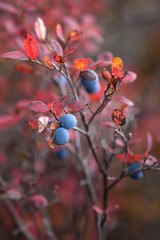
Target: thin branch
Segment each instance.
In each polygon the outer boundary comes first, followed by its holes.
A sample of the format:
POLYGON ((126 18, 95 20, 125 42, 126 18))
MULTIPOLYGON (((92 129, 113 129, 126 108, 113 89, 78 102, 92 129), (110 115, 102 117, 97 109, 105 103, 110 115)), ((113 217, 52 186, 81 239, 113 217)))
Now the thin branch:
POLYGON ((4 204, 8 210, 14 220, 18 227, 18 231, 22 233, 27 240, 36 240, 36 239, 25 227, 24 229, 24 224, 21 219, 17 215, 11 203, 12 202, 10 202, 7 200, 3 201, 4 204))
POLYGON ((108 215, 106 210, 108 207, 108 192, 107 188, 108 184, 108 169, 107 152, 107 144, 105 139, 102 139, 103 156, 103 158, 105 165, 106 172, 105 176, 103 173, 103 192, 104 190, 103 199, 103 208, 104 212, 103 216, 101 220, 101 225, 103 230, 103 234, 105 237, 105 233, 108 217, 108 215))
MULTIPOLYGON (((86 132, 88 132, 88 134, 86 136, 88 143, 91 149, 93 155, 98 165, 99 169, 102 174, 106 174, 104 168, 101 163, 99 159, 95 150, 95 148, 92 140, 90 135, 89 128, 89 124, 88 124, 85 116, 83 110, 80 110, 81 119, 84 125, 86 132)), ((73 93, 75 100, 78 100, 79 98, 75 88, 73 84, 69 73, 67 68, 65 64, 63 65, 66 73, 67 78, 73 93)))
POLYGON ((131 175, 132 174, 137 173, 143 171, 143 172, 151 170, 155 170, 160 171, 160 167, 159 169, 157 168, 153 168, 153 166, 154 166, 158 163, 156 162, 151 165, 152 166, 145 167, 141 166, 143 167, 137 170, 134 170, 134 171, 130 173, 126 172, 122 172, 120 176, 112 183, 108 186, 108 190, 110 190, 115 186, 125 177, 127 177, 131 175))
POLYGON ((103 111, 103 110, 111 99, 111 96, 114 94, 115 90, 110 93, 107 95, 107 93, 108 87, 104 92, 104 97, 102 102, 95 112, 94 113, 90 119, 88 125, 90 125, 93 120, 97 115, 99 113, 103 111))
POLYGON ((77 127, 74 127, 73 129, 85 135, 89 134, 88 133, 82 129, 77 127))

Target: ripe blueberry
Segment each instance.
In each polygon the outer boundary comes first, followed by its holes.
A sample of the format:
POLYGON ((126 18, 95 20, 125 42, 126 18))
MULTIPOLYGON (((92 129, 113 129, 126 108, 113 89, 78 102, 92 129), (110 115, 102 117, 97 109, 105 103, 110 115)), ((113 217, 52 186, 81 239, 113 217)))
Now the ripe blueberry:
POLYGON ((100 91, 100 87, 99 80, 97 73, 92 70, 88 70, 87 72, 88 74, 90 73, 94 76, 95 80, 91 81, 85 78, 86 77, 82 75, 81 78, 81 83, 88 93, 96 93, 100 91))
POLYGON ((72 114, 68 114, 64 115, 64 116, 60 118, 60 122, 61 126, 62 127, 66 129, 71 129, 76 126, 77 122, 77 121, 76 117, 72 114))
POLYGON ((66 84, 67 82, 67 80, 64 75, 60 72, 56 70, 55 69, 53 76, 52 81, 57 83, 57 84, 61 83, 59 84, 66 84))
POLYGON ((56 157, 59 159, 63 160, 67 158, 69 153, 67 149, 60 149, 56 151, 56 157))
MULTIPOLYGON (((132 173, 134 171, 138 170, 142 168, 142 164, 135 162, 131 164, 128 169, 128 173, 132 173)), ((130 177, 134 179, 139 179, 143 177, 143 171, 141 171, 136 173, 130 174, 130 177)))
POLYGON ((62 145, 68 142, 70 137, 68 130, 62 127, 58 128, 55 130, 55 135, 53 141, 56 145, 62 145))

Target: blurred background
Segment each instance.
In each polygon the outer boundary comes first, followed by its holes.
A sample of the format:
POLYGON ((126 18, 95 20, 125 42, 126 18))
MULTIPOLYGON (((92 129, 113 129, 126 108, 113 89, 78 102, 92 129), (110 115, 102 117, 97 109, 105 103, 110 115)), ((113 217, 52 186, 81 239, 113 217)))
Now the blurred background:
MULTIPOLYGON (((96 60, 99 53, 106 51, 112 52, 114 56, 122 58, 124 63, 124 69, 136 72, 138 77, 136 81, 120 89, 118 93, 130 99, 136 104, 137 112, 135 128, 133 132, 133 137, 138 138, 141 144, 137 144, 134 149, 135 153, 139 154, 143 154, 147 143, 146 138, 148 132, 150 132, 153 138, 153 148, 151 154, 158 159, 160 158, 160 67, 160 0, 131 0, 116 0, 92 1, 88 0, 46 1, 18 1, 16 2, 9 0, 0 2, 0 53, 20 49, 26 32, 33 32, 33 27, 35 20, 38 16, 42 17, 48 29, 54 33, 57 22, 61 22, 65 29, 67 35, 68 28, 74 27, 84 30, 84 36, 88 38, 88 42, 84 44, 83 52, 79 55, 86 55, 94 60, 96 60), (23 21, 18 17, 24 15, 23 21), (23 14, 19 13, 22 9, 23 14)), ((111 205, 117 204, 121 207, 112 215, 113 222, 111 230, 108 237, 109 240, 159 240, 160 232, 160 176, 159 172, 151 172, 146 174, 142 180, 136 181, 127 178, 111 191, 109 201, 111 205)), ((13 108, 18 100, 23 99, 30 99, 42 84, 39 83, 41 77, 21 75, 15 69, 16 62, 11 60, 5 60, 1 58, 0 73, 0 114, 5 115, 13 108)), ((2 149, 0 154, 1 174, 8 172, 10 167, 4 168, 5 161, 11 160, 12 165, 14 160, 17 156, 18 166, 21 166, 21 159, 27 159, 26 155, 23 155, 17 145, 23 138, 19 135, 15 141, 15 133, 13 128, 9 129, 10 135, 6 129, 0 131, 1 136, 0 145, 2 149), (5 150, 6 156, 3 156, 5 150)), ((61 239, 79 239, 72 236, 65 228, 65 223, 62 222, 67 206, 59 204, 49 208, 50 212, 60 217, 52 220, 61 239), (61 234, 61 223, 63 223, 65 235, 61 234)), ((3 236, 3 240, 12 239, 17 239, 12 237, 11 233, 14 228, 13 224, 7 220, 7 213, 4 211, 0 216, 0 235, 3 236)), ((57 174, 62 171, 61 166, 54 165, 55 169, 59 168, 57 174)), ((25 139, 29 146, 29 143, 26 134, 25 139)), ((23 171, 29 165, 23 165, 23 171)), ((90 234, 87 235, 85 239, 89 239, 90 234)), ((24 145, 21 150, 27 148, 24 145)), ((63 170, 67 168, 63 166, 63 170)))

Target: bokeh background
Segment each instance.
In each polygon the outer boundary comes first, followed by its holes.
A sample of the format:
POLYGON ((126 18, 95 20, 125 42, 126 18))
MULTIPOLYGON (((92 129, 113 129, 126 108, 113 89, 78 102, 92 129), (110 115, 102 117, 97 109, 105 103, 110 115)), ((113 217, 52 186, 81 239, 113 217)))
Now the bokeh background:
MULTIPOLYGON (((63 13, 66 17, 70 16, 74 17, 78 23, 83 23, 88 32, 87 24, 85 25, 84 14, 92 14, 97 19, 95 25, 89 25, 89 28, 96 28, 102 39, 99 36, 98 47, 93 45, 94 52, 90 51, 86 54, 96 61, 98 52, 109 51, 115 56, 122 58, 124 62, 124 68, 136 72, 138 77, 135 82, 120 89, 119 93, 135 102, 137 108, 136 125, 132 135, 139 138, 141 143, 136 145, 134 150, 139 154, 143 154, 145 148, 147 132, 150 132, 153 138, 153 144, 152 155, 159 159, 160 157, 160 65, 160 0, 131 0, 86 1, 52 1, 34 1, 34 6, 30 5, 31 12, 27 15, 27 19, 30 23, 27 30, 33 31, 33 23, 36 17, 40 15, 45 20, 49 29, 54 29, 57 22, 63 20, 63 13), (32 8, 33 7, 34 16, 32 20, 32 8), (44 16, 47 11, 49 12, 48 16, 44 16)), ((119 204, 119 210, 114 214, 112 228, 110 233, 108 239, 113 240, 153 240, 159 240, 160 232, 160 176, 159 172, 151 172, 146 174, 142 180, 134 181, 131 179, 126 179, 111 191, 110 200, 110 204, 119 204)), ((15 69, 15 62, 1 59, 0 63, 0 92, 1 106, 0 111, 1 115, 6 114, 6 106, 11 109, 18 99, 25 98, 29 98, 38 89, 38 80, 33 81, 35 77, 25 78, 20 78, 15 69)), ((2 5, 0 5, 0 22, 1 34, 0 36, 1 54, 6 51, 15 50, 18 44, 15 44, 16 32, 12 23, 20 25, 18 16, 6 11, 2 5), (5 25, 4 18, 6 19, 5 25)), ((1 148, 6 150, 8 157, 12 158, 11 155, 17 156, 19 162, 20 154, 15 145, 19 144, 18 140, 14 142, 8 133, 2 130, 1 141, 1 148)), ((14 228, 13 224, 7 220, 7 211, 0 215, 0 235, 3 236, 3 240, 12 239, 11 232, 14 228)), ((53 221, 60 233, 61 230, 61 221, 65 217, 64 212, 66 210, 64 206, 55 206, 49 210, 60 217, 53 221)), ((23 6, 27 6, 27 1, 16 1, 23 6)), ((24 29, 20 27, 19 31, 22 31, 22 39, 24 29)), ((10 4, 15 4, 14 1, 7 1, 10 4)), ((2 172, 4 168, 2 160, 2 172)), ((0 2, 5 4, 5 0, 0 2)))

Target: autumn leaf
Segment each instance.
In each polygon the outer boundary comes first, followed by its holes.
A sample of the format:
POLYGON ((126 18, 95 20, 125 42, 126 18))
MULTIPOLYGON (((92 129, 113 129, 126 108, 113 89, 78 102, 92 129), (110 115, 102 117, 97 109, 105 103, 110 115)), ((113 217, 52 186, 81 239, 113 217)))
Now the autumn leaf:
POLYGON ((40 17, 38 17, 35 23, 35 24, 34 28, 37 35, 39 39, 41 39, 43 41, 47 40, 46 39, 46 33, 47 31, 45 25, 43 21, 40 17))
POLYGON ((26 200, 33 203, 35 207, 39 208, 44 207, 46 207, 48 204, 48 202, 46 198, 38 194, 31 196, 26 198, 26 200))
POLYGON ((63 56, 63 50, 61 46, 58 42, 59 41, 54 40, 56 39, 51 39, 51 42, 50 43, 52 48, 55 52, 57 55, 63 56))
POLYGON ((119 109, 114 109, 116 110, 113 110, 112 116, 112 120, 119 126, 124 125, 126 123, 126 119, 125 115, 123 111, 119 109))
POLYGON ((26 34, 26 37, 24 41, 24 48, 26 53, 28 57, 34 60, 36 59, 39 53, 39 49, 38 44, 35 38, 30 34, 26 34))
POLYGON ((48 123, 49 119, 49 117, 47 116, 41 116, 40 118, 39 116, 38 123, 38 132, 40 133, 44 130, 48 123))
POLYGON ((115 96, 117 97, 113 97, 112 100, 120 101, 121 102, 128 105, 129 106, 134 106, 134 102, 133 102, 130 100, 122 96, 115 96))
POLYGON ((27 108, 35 112, 46 112, 50 110, 50 108, 44 103, 40 101, 33 101, 25 107, 27 107, 27 108))
POLYGON ((65 95, 63 96, 53 104, 52 110, 54 111, 57 117, 59 117, 61 113, 65 107, 70 101, 70 95, 65 95))
POLYGON ((68 104, 69 110, 66 112, 70 113, 74 113, 79 112, 79 111, 88 107, 87 105, 82 103, 79 101, 72 101, 72 102, 68 104))
POLYGON ((3 58, 7 58, 17 60, 23 60, 24 61, 29 60, 28 56, 24 53, 20 51, 10 51, 12 52, 7 52, 1 55, 3 58))
POLYGON ((56 28, 56 32, 58 37, 62 42, 66 43, 66 41, 63 33, 62 28, 60 24, 57 24, 56 28))

